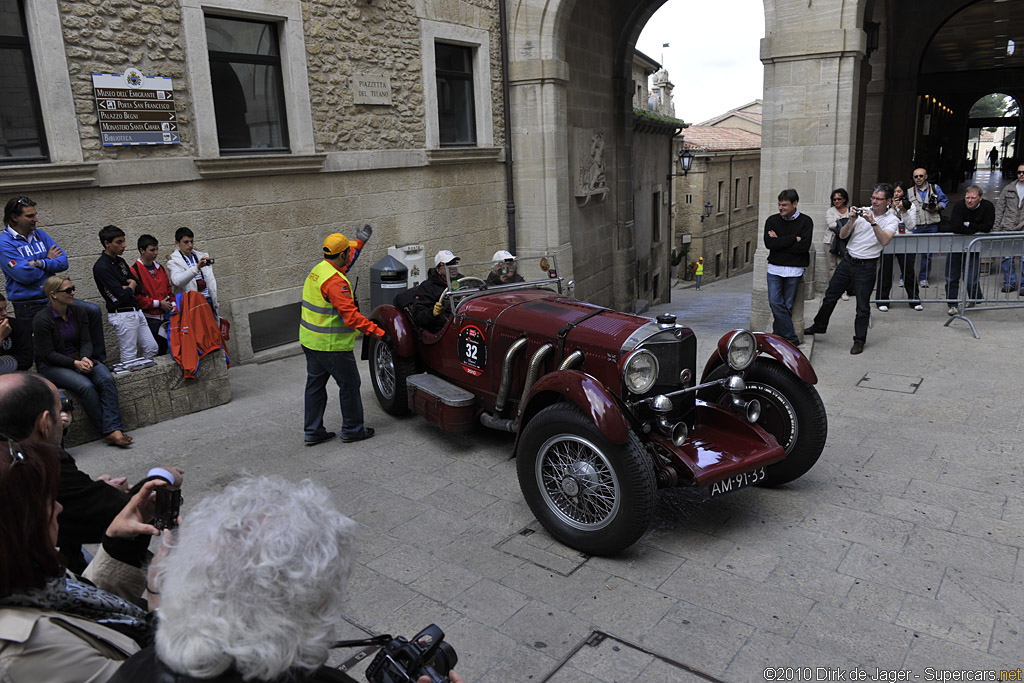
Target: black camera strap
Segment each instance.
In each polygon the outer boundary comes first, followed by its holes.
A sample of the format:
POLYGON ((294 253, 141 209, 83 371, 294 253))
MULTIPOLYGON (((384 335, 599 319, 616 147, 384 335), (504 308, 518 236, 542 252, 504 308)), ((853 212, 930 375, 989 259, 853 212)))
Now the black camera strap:
POLYGON ((375 652, 388 643, 393 639, 388 633, 365 639, 337 641, 331 645, 331 649, 351 647, 360 647, 358 651, 335 668, 350 680, 355 680, 347 676, 347 672, 364 660, 368 658, 375 652))

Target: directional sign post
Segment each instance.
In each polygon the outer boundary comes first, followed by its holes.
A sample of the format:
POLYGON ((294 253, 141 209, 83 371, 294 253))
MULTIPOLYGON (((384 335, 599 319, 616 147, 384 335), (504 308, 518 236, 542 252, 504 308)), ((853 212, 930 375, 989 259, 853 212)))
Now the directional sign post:
POLYGON ((106 146, 152 145, 180 144, 172 83, 169 77, 146 77, 136 69, 131 68, 121 75, 93 73, 92 77, 102 144, 106 146))

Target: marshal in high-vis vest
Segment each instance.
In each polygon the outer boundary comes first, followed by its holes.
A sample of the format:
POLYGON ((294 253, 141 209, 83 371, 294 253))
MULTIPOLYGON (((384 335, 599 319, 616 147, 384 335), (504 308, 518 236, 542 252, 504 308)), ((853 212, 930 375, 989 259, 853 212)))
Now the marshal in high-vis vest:
POLYGON ((345 275, 353 250, 362 246, 339 233, 328 235, 323 244, 323 260, 310 271, 304 283, 300 319, 299 339, 307 361, 307 375, 304 398, 304 442, 309 447, 335 438, 336 433, 327 431, 323 423, 327 400, 326 384, 331 376, 338 385, 343 421, 341 439, 347 443, 372 438, 375 430, 364 426, 358 367, 353 352, 355 339, 359 332, 378 338, 386 337, 385 331, 361 314, 356 306, 350 283, 345 275))

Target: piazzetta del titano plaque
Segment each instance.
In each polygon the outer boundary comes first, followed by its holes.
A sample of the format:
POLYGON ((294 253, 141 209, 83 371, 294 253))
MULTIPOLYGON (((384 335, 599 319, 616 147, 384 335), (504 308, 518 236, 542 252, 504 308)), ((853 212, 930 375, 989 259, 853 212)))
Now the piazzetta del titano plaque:
POLYGON ((122 74, 92 74, 93 85, 102 144, 106 146, 155 145, 180 144, 172 81, 167 77, 147 77, 136 68, 129 68, 122 74))
POLYGON ((392 106, 392 90, 389 76, 378 74, 352 75, 351 85, 353 92, 353 100, 355 104, 382 105, 392 106))

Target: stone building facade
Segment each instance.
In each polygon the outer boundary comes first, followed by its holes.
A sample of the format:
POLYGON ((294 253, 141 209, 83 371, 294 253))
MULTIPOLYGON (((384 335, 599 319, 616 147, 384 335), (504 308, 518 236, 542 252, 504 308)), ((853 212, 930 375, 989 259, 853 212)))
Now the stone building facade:
POLYGON ((353 273, 359 300, 368 303, 369 266, 385 255, 389 244, 422 243, 429 255, 444 247, 458 250, 464 261, 486 260, 496 248, 508 248, 499 22, 495 1, 352 3, 339 0, 165 0, 95 3, 88 0, 21 0, 12 4, 21 10, 38 96, 45 157, 21 164, 16 156, 5 158, 0 185, 5 196, 28 195, 39 204, 40 224, 67 250, 81 297, 98 301, 90 270, 101 249, 96 231, 114 222, 127 232, 131 261, 135 239, 146 232, 159 238, 163 259, 174 249, 173 232, 182 225, 195 230, 197 247, 215 257, 222 313, 233 323, 230 352, 235 363, 258 359, 297 338, 297 304, 305 274, 318 259, 323 238, 336 230, 350 235, 366 222, 376 230, 353 273), (224 154, 218 137, 216 77, 211 79, 210 16, 252 22, 277 41, 281 78, 281 119, 285 122, 286 148, 266 154, 256 147, 241 154, 224 154), (148 76, 171 77, 179 145, 103 146, 91 74, 120 74, 131 66, 148 76), (472 143, 450 145, 439 139, 436 45, 465 48, 472 91, 472 143), (357 81, 382 77, 390 84, 386 103, 356 102, 357 81))

